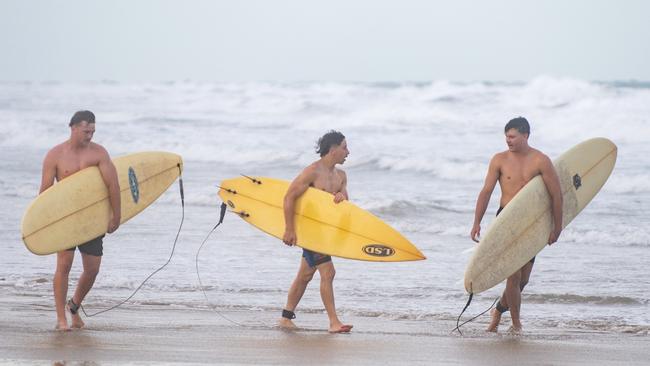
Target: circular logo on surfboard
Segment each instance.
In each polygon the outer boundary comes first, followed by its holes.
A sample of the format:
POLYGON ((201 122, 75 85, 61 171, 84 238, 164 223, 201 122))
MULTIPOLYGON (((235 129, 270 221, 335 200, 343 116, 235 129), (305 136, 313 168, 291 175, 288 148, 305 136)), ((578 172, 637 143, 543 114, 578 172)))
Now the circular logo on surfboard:
POLYGON ((133 201, 137 204, 139 199, 139 187, 137 178, 134 169, 131 167, 129 167, 128 173, 130 190, 133 201))
POLYGON ((395 250, 392 248, 384 245, 378 244, 369 244, 371 245, 367 245, 362 248, 363 252, 369 255, 379 257, 387 257, 391 256, 395 254, 395 250))

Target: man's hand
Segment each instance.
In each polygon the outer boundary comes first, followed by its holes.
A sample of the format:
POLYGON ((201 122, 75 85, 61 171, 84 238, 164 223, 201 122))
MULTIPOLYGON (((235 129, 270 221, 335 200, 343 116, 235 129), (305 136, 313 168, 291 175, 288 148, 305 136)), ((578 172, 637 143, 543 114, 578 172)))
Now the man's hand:
POLYGON ((113 215, 113 216, 109 222, 109 224, 107 230, 108 233, 112 233, 116 231, 120 225, 121 217, 118 215, 113 215))
POLYGON ((289 246, 293 246, 295 245, 297 241, 297 237, 295 231, 296 230, 292 230, 286 229, 282 239, 284 243, 285 244, 289 246))
POLYGON ((562 230, 561 227, 559 230, 555 230, 555 229, 551 231, 548 241, 548 245, 551 245, 557 241, 559 237, 562 230))
POLYGON ((337 192, 334 196, 334 203, 338 204, 339 203, 345 200, 347 200, 346 199, 345 195, 341 192, 337 192))
POLYGON ((478 243, 480 241, 478 240, 480 237, 480 229, 481 231, 480 225, 476 224, 475 224, 472 229, 471 232, 471 239, 476 242, 478 243))

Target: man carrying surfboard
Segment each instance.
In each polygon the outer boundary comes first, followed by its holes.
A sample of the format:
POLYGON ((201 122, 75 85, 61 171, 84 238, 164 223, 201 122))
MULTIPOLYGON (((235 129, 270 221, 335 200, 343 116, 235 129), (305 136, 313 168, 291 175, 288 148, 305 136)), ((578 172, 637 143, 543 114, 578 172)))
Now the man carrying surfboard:
MULTIPOLYGON (((47 154, 43 163, 41 188, 39 194, 53 185, 55 181, 60 181, 73 174, 85 168, 92 166, 98 167, 109 194, 109 200, 112 210, 112 215, 107 228, 108 233, 114 232, 120 225, 121 213, 120 190, 116 170, 105 148, 91 141, 95 130, 95 115, 89 111, 78 111, 73 116, 69 124, 71 131, 69 139, 51 149, 47 154)), ((85 325, 78 312, 81 302, 92 287, 99 270, 103 252, 102 241, 103 235, 88 242, 78 246, 82 256, 83 270, 74 294, 66 304, 69 274, 74 258, 75 248, 57 252, 57 264, 53 282, 53 287, 57 318, 56 330, 69 330, 66 314, 66 310, 70 311, 72 317, 71 328, 81 328, 85 325)))
MULTIPOLYGON (((549 236, 548 243, 550 245, 557 241, 562 229, 562 197, 559 179, 551 160, 539 150, 533 148, 528 145, 528 138, 530 134, 530 127, 528 121, 522 117, 511 119, 504 128, 508 150, 498 153, 491 159, 484 185, 477 199, 474 222, 470 237, 477 243, 480 235, 480 223, 486 211, 490 198, 495 186, 498 180, 501 190, 500 207, 496 215, 505 207, 526 184, 537 175, 541 175, 547 190, 550 194, 554 227, 549 236)), ((491 311, 492 319, 486 331, 496 332, 503 313, 509 310, 511 314, 512 322, 511 332, 520 333, 522 328, 520 317, 521 292, 527 284, 535 261, 534 256, 528 263, 507 278, 506 287, 495 309, 491 311)))
MULTIPOLYGON (((349 153, 344 135, 336 131, 329 131, 318 140, 317 148, 321 158, 304 169, 290 185, 284 198, 285 232, 283 236, 283 242, 291 247, 297 243, 294 215, 295 211, 295 202, 310 186, 333 194, 333 202, 338 203, 348 199, 346 173, 340 169, 336 168, 336 164, 343 164, 349 153)), ((297 328, 292 319, 296 318, 294 312, 308 285, 317 269, 321 277, 320 288, 321 297, 329 318, 329 325, 328 332, 333 333, 349 333, 353 326, 343 324, 337 316, 334 299, 333 282, 335 271, 331 256, 304 249, 298 273, 289 290, 286 305, 282 313, 282 317, 279 321, 280 326, 287 329, 293 329, 297 328)))

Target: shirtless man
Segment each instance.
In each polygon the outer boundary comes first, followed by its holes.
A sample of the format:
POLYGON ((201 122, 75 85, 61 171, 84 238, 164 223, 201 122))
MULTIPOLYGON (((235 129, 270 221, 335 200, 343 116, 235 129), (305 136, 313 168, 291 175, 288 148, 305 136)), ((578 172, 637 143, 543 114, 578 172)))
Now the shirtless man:
MULTIPOLYGON (((112 213, 107 229, 108 233, 114 232, 120 226, 121 212, 120 191, 116 170, 110 159, 108 152, 101 146, 91 141, 95 130, 95 115, 89 111, 78 111, 73 116, 69 124, 71 130, 70 139, 56 146, 49 151, 44 159, 40 194, 53 185, 55 180, 60 181, 78 171, 91 166, 97 166, 108 189, 112 213)), ((78 313, 81 302, 92 287, 99 270, 103 252, 102 241, 103 235, 88 242, 78 246, 82 256, 83 269, 73 297, 66 303, 69 273, 74 259, 75 248, 57 252, 57 264, 53 282, 54 295, 57 317, 56 330, 69 330, 66 314, 66 309, 71 313, 72 321, 71 328, 81 328, 85 325, 78 313)))
MULTIPOLYGON (((484 186, 479 194, 476 206, 474 223, 471 232, 471 237, 476 243, 480 234, 480 224, 488 205, 492 192, 498 180, 501 190, 500 208, 497 215, 519 191, 528 182, 537 175, 541 176, 551 198, 554 227, 548 239, 549 246, 556 242, 562 230, 562 197, 559 179, 550 159, 544 154, 528 145, 528 140, 530 129, 528 121, 522 116, 509 121, 505 127, 505 134, 508 150, 496 154, 490 162, 484 186)), ((503 313, 510 310, 512 321, 510 332, 519 333, 522 329, 520 318, 521 292, 528 282, 535 260, 534 256, 529 262, 510 276, 507 280, 505 289, 495 309, 491 311, 492 319, 486 331, 496 332, 503 313)))
MULTIPOLYGON (((338 203, 348 199, 346 173, 334 166, 338 164, 343 164, 349 153, 344 135, 335 131, 330 131, 319 139, 317 147, 321 158, 304 169, 300 174, 291 184, 284 199, 285 232, 283 236, 283 241, 286 245, 294 246, 297 242, 294 220, 294 209, 296 201, 310 186, 333 194, 333 202, 338 203)), ((335 274, 335 269, 330 256, 304 249, 298 273, 289 290, 287 302, 279 322, 280 327, 287 329, 294 329, 298 327, 292 321, 295 317, 294 312, 316 270, 318 270, 321 278, 320 287, 321 297, 329 318, 329 333, 349 333, 353 326, 343 324, 339 319, 336 313, 333 288, 333 281, 335 274)))

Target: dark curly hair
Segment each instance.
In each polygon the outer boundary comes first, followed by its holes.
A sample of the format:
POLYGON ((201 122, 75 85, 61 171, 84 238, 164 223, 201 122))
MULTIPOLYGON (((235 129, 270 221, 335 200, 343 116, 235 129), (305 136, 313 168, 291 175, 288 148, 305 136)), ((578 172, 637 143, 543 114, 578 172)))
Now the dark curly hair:
POLYGON ((331 147, 340 145, 346 137, 342 133, 338 131, 331 130, 325 134, 317 141, 316 148, 316 153, 320 154, 321 157, 325 156, 329 152, 331 147))

